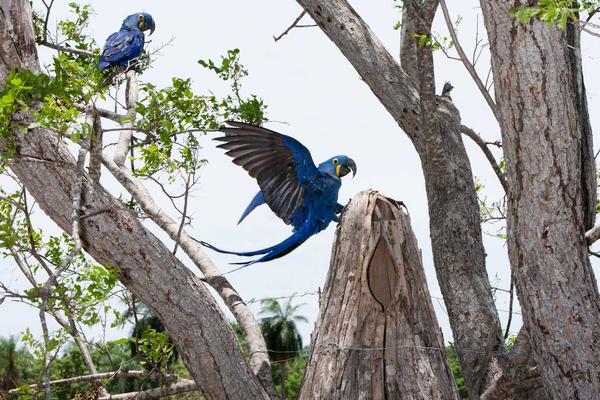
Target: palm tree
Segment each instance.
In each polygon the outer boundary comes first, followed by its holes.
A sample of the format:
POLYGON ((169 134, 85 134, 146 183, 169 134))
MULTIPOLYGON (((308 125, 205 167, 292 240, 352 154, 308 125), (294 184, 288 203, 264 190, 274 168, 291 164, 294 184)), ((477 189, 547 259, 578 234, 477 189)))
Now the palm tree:
POLYGON ((7 391, 13 389, 17 387, 17 383, 20 379, 20 375, 18 370, 15 364, 16 348, 16 342, 15 338, 11 336, 7 340, 2 338, 1 348, 2 356, 5 357, 6 364, 2 378, 2 390, 7 391))
POLYGON ((262 300, 262 306, 259 314, 265 316, 260 320, 261 330, 266 342, 271 360, 279 366, 280 371, 281 393, 281 397, 285 400, 286 396, 285 387, 287 361, 298 356, 302 350, 302 339, 297 329, 296 322, 308 322, 306 317, 297 314, 297 310, 305 304, 291 305, 295 294, 289 298, 287 303, 284 307, 275 299, 271 298, 262 300))

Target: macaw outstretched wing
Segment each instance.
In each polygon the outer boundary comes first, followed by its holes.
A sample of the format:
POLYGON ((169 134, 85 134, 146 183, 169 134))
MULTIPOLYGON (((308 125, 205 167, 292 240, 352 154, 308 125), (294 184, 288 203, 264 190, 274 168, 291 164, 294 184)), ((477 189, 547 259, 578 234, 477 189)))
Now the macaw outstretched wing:
POLYGON ((240 122, 228 121, 229 126, 221 129, 227 136, 214 139, 223 142, 218 147, 228 150, 226 154, 233 158, 234 163, 244 168, 252 177, 256 178, 266 202, 274 213, 287 224, 297 224, 297 215, 303 212, 305 204, 305 197, 309 186, 314 180, 319 172, 313 161, 308 149, 296 140, 290 137, 265 128, 240 122))

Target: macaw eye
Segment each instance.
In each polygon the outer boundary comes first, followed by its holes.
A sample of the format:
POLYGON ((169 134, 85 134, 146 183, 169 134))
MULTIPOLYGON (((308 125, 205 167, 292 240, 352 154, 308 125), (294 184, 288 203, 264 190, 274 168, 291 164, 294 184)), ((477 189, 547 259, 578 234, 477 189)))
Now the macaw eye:
POLYGON ((140 14, 138 17, 139 20, 143 20, 144 18, 143 14, 140 14))
POLYGON ((338 164, 338 162, 339 162, 337 158, 332 160, 333 164, 338 164))

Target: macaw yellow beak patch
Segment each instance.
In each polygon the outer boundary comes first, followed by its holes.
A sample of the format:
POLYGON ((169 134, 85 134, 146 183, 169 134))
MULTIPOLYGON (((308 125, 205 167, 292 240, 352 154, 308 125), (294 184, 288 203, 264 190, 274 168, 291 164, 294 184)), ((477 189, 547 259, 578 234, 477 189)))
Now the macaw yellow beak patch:
POLYGON ((339 178, 340 176, 340 170, 342 166, 340 163, 339 165, 337 165, 335 170, 336 172, 336 174, 339 178))

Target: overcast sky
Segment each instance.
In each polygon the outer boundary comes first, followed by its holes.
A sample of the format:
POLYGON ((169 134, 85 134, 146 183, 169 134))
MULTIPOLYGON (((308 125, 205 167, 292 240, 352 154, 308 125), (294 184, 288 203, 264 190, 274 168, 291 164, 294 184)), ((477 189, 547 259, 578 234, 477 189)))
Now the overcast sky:
MULTIPOLYGON (((149 49, 175 38, 171 46, 164 48, 151 69, 141 79, 161 86, 169 84, 171 76, 191 77, 198 93, 225 93, 225 86, 197 64, 197 59, 217 59, 229 49, 240 48, 242 62, 251 73, 244 83, 243 93, 257 95, 265 100, 269 120, 268 127, 297 138, 309 149, 316 163, 337 154, 348 154, 358 165, 358 176, 344 178, 339 201, 344 204, 357 192, 371 188, 406 203, 420 247, 433 302, 446 341, 451 341, 451 333, 434 271, 430 244, 426 195, 419 159, 411 143, 340 52, 318 28, 297 29, 275 44, 272 37, 282 32, 302 10, 293 0, 158 1, 96 0, 90 2, 96 13, 92 18, 90 32, 101 45, 107 36, 118 29, 124 17, 134 12, 145 11, 153 15, 157 25, 149 49)), ((278 243, 290 234, 290 228, 275 217, 266 206, 257 209, 241 225, 235 226, 239 216, 258 189, 255 181, 213 145, 210 136, 200 138, 208 164, 200 170, 201 180, 190 204, 193 226, 188 233, 224 248, 234 250, 252 250, 278 243)), ((242 270, 227 276, 245 299, 286 296, 315 291, 324 284, 335 229, 333 225, 281 259, 242 270)), ((462 116, 462 121, 491 141, 500 139, 498 126, 484 101, 461 64, 436 51, 436 82, 439 94, 444 81, 451 81, 455 88, 451 95, 462 116)), ((392 28, 399 18, 393 1, 356 0, 350 2, 397 59, 399 48, 399 32, 392 28)), ((583 58, 592 122, 596 134, 599 122, 600 86, 596 73, 600 67, 598 39, 584 38, 583 58)), ((494 286, 508 288, 510 276, 504 241, 493 237, 497 226, 484 226, 488 274, 494 286)), ((453 17, 462 16, 458 33, 468 55, 473 51, 478 20, 479 37, 485 39, 478 1, 461 1, 450 4, 453 17)), ((0 308, 0 336, 19 335, 28 326, 39 333, 37 314, 23 305, 6 301, 0 308)), ((501 197, 500 185, 480 150, 465 138, 474 173, 485 186, 484 195, 492 201, 501 197)), ((301 310, 311 323, 299 325, 306 344, 318 312, 317 296, 310 294, 297 300, 306 304, 301 310)), ((0 267, 0 280, 16 288, 24 285, 15 266, 6 259, 0 267)), ((237 258, 208 251, 210 255, 225 272, 237 258)), ((497 292, 497 303, 504 328, 508 298, 504 292, 497 292)), ((485 49, 476 68, 484 80, 489 67, 489 54, 485 49)), ((56 1, 52 21, 65 15, 67 1, 56 1)), ((433 29, 443 36, 447 35, 443 19, 438 15, 433 29)), ((37 221, 52 232, 52 225, 38 210, 37 221)), ((115 194, 122 190, 113 180, 105 179, 105 183, 115 194)), ((516 332, 521 324, 521 316, 516 314, 511 331, 516 332)), ((109 337, 120 336, 123 332, 112 332, 109 337)), ((169 209, 164 199, 160 204, 169 209)), ((592 259, 597 273, 598 263, 592 259)), ((42 52, 47 61, 49 53, 42 52)), ((196 268, 184 259, 191 269, 196 268)), ((156 227, 148 223, 155 233, 156 227)))

